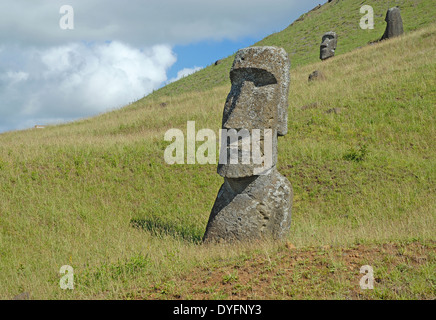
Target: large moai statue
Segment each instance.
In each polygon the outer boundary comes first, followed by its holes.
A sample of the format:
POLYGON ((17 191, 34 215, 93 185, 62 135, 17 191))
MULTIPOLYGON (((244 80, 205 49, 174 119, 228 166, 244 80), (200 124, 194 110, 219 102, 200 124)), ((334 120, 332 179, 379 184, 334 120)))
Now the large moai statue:
POLYGON ((400 35, 403 34, 403 24, 400 12, 400 9, 397 7, 393 7, 388 10, 386 16, 385 20, 387 24, 385 31, 381 39, 382 40, 383 40, 395 37, 400 35))
POLYGON ((288 96, 290 80, 290 62, 286 51, 281 48, 265 46, 241 49, 237 53, 230 72, 230 77, 232 85, 225 104, 223 113, 220 158, 217 171, 225 180, 219 191, 210 215, 203 242, 221 242, 244 241, 267 239, 283 239, 288 235, 290 228, 293 191, 290 182, 276 170, 277 156, 277 137, 287 133, 288 96))
POLYGON ((322 41, 320 47, 320 58, 321 60, 325 60, 329 58, 334 56, 337 45, 337 40, 338 38, 336 33, 331 31, 326 33, 322 36, 322 41))

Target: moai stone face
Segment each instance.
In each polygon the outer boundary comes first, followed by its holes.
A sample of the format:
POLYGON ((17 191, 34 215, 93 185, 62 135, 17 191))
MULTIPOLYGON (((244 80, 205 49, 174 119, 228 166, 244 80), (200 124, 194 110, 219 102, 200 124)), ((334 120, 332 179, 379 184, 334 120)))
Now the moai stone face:
MULTIPOLYGON (((226 133, 230 133, 232 129, 243 135, 243 128, 251 136, 253 129, 260 130, 260 151, 266 150, 264 142, 271 137, 271 154, 263 155, 271 157, 270 167, 275 166, 277 159, 277 135, 283 135, 287 133, 287 115, 288 103, 287 99, 289 88, 289 74, 290 62, 287 54, 282 48, 268 47, 250 47, 237 52, 230 74, 232 86, 224 107, 222 126, 226 133), (266 129, 271 129, 271 136, 264 135, 266 129)), ((244 149, 241 138, 238 143, 238 163, 231 163, 230 159, 231 153, 231 139, 222 139, 221 154, 227 149, 226 163, 221 162, 218 166, 218 172, 221 176, 229 178, 242 178, 256 175, 256 169, 259 169, 266 164, 256 164, 251 153, 249 163, 243 163, 242 155, 244 149)), ((247 140, 251 148, 251 140, 247 140)))
POLYGON ((397 7, 393 7, 388 10, 386 16, 385 20, 387 24, 385 31, 381 39, 382 40, 383 40, 401 35, 404 31, 403 30, 403 24, 400 12, 400 9, 397 7))
MULTIPOLYGON (((221 163, 221 154, 223 150, 227 150, 227 161, 230 155, 230 139, 223 140, 220 153, 220 163, 218 167, 218 173, 224 177, 224 182, 219 191, 210 215, 203 242, 225 242, 249 240, 258 240, 266 238, 275 239, 283 239, 289 232, 291 221, 292 187, 288 180, 276 170, 277 154, 277 136, 287 134, 287 119, 288 97, 290 78, 289 74, 290 64, 287 53, 282 48, 270 47, 250 47, 237 52, 230 74, 232 86, 224 107, 222 129, 239 131, 246 130, 252 136, 252 130, 260 130, 260 149, 266 158, 266 153, 270 152, 272 160, 269 169, 261 174, 256 174, 259 165, 253 163, 243 164, 240 159, 244 156, 244 147, 241 139, 236 141, 238 160, 236 164, 226 163, 221 163), (268 137, 264 130, 270 130, 271 150, 266 149, 268 137)), ((253 160, 253 155, 249 154, 250 160, 253 160)))
POLYGON ((320 46, 320 58, 321 60, 325 60, 329 58, 334 56, 337 45, 337 34, 334 32, 328 32, 324 34, 322 38, 322 42, 320 46))

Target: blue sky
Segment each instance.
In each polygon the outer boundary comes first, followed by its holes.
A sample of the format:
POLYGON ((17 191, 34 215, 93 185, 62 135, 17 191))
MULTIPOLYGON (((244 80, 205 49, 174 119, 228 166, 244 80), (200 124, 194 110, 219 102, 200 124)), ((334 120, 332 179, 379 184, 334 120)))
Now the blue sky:
POLYGON ((206 0, 131 0, 127 1, 111 0, 32 0, 1 0, 0 8, 0 132, 30 128, 37 124, 54 124, 91 116, 117 108, 137 100, 179 77, 187 75, 258 41, 271 33, 283 30, 301 15, 324 1, 316 0, 222 0, 218 2, 206 0), (59 11, 65 5, 70 5, 71 11, 59 11), (74 24, 72 29, 60 28, 66 25, 71 26, 72 20, 74 24))
POLYGON ((242 48, 252 45, 259 40, 263 38, 260 37, 243 37, 236 40, 223 39, 222 41, 206 40, 185 45, 177 45, 173 47, 173 51, 177 54, 177 61, 170 69, 167 77, 172 78, 176 77, 178 71, 184 68, 205 67, 220 59, 224 58, 234 53, 241 48, 242 48))

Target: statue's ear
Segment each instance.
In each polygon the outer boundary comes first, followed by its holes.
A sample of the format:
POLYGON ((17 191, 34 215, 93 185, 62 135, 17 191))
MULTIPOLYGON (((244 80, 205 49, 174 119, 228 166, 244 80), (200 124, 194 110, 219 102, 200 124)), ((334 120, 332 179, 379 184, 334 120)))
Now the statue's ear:
POLYGON ((287 134, 288 128, 288 100, 290 80, 290 64, 289 60, 284 66, 282 77, 282 79, 279 79, 279 84, 280 98, 278 106, 278 122, 277 133, 279 136, 283 136, 287 134))

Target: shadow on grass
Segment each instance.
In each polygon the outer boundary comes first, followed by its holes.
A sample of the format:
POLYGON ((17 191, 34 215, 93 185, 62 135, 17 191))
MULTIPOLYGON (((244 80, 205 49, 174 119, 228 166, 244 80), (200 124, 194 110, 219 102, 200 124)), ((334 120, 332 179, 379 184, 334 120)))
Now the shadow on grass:
POLYGON ((131 226, 135 228, 140 229, 147 231, 156 236, 168 235, 176 238, 180 238, 186 241, 198 244, 202 243, 202 236, 200 233, 200 231, 193 227, 185 226, 181 226, 173 222, 164 221, 159 218, 151 217, 152 218, 135 219, 131 219, 130 222, 131 226))

